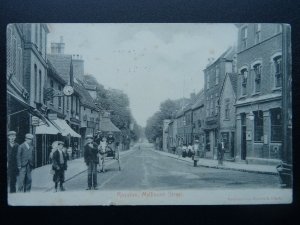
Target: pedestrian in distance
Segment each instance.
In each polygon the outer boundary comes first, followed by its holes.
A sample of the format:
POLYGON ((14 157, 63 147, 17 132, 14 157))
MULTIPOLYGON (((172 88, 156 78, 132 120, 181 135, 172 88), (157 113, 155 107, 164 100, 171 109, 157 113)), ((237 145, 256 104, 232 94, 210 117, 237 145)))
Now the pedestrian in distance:
POLYGON ((35 160, 34 155, 34 149, 32 145, 32 143, 34 136, 29 133, 25 135, 25 140, 18 148, 17 159, 17 163, 19 172, 18 191, 23 192, 30 192, 31 188, 32 181, 31 172, 34 167, 35 162, 33 161, 35 160))
POLYGON ((224 143, 222 138, 221 136, 218 140, 218 163, 219 165, 223 165, 224 151, 224 143))
POLYGON ((187 156, 190 158, 194 157, 193 156, 193 148, 191 143, 190 142, 187 148, 188 151, 187 156))
POLYGON ((186 144, 183 144, 182 151, 182 156, 183 158, 187 157, 187 148, 186 144))
POLYGON ((101 140, 99 146, 98 144, 99 159, 100 157, 99 162, 99 164, 101 160, 101 167, 102 167, 101 171, 98 172, 105 172, 105 168, 104 170, 105 164, 104 166, 105 162, 105 158, 107 154, 108 150, 108 146, 107 139, 104 135, 101 140))
POLYGON ((198 166, 197 165, 198 159, 199 161, 200 153, 200 147, 199 140, 196 139, 194 142, 193 149, 193 156, 192 158, 194 162, 194 167, 198 166))
POLYGON ((57 192, 58 188, 58 183, 60 186, 60 191, 65 191, 65 189, 63 185, 65 180, 65 172, 67 169, 67 156, 64 152, 63 150, 64 142, 60 141, 55 141, 53 144, 53 148, 54 150, 52 156, 52 170, 54 171, 53 180, 55 184, 55 192, 57 192))
POLYGON ((99 162, 99 158, 98 151, 96 143, 93 143, 93 136, 91 135, 86 135, 86 143, 84 147, 84 160, 88 168, 88 186, 87 190, 91 190, 92 188, 96 190, 97 190, 97 165, 99 162))
POLYGON ((15 142, 16 136, 16 132, 14 131, 9 131, 7 134, 8 139, 7 148, 7 163, 8 163, 7 167, 8 177, 7 175, 9 186, 9 192, 11 193, 15 193, 16 191, 16 185, 18 173, 19 173, 17 163, 17 159, 18 147, 19 147, 18 143, 15 142))

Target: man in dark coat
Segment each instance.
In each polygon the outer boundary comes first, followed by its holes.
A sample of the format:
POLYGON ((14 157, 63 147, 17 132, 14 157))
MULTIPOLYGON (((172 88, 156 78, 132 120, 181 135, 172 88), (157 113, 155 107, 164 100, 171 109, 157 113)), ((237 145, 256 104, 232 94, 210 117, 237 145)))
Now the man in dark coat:
POLYGON ((8 177, 10 189, 10 193, 15 193, 16 191, 16 185, 18 172, 17 161, 17 156, 19 144, 15 143, 16 136, 16 132, 14 131, 9 131, 7 135, 8 136, 7 151, 7 156, 8 168, 7 166, 8 172, 8 177))
POLYGON ((53 153, 52 158, 53 162, 52 164, 52 168, 55 172, 53 178, 54 183, 55 181, 55 191, 57 191, 58 185, 59 182, 60 184, 60 189, 61 191, 65 191, 63 184, 65 180, 65 170, 67 170, 67 157, 66 153, 63 152, 63 148, 64 142, 61 141, 57 141, 57 148, 53 153))
POLYGON ((223 165, 224 151, 224 143, 222 138, 219 138, 218 143, 218 163, 219 165, 223 165))
POLYGON ((97 144, 93 143, 93 139, 92 135, 87 135, 86 138, 86 143, 84 147, 84 160, 88 168, 88 186, 87 190, 91 190, 93 187, 96 191, 97 189, 97 164, 99 163, 98 152, 97 144))
POLYGON ((25 192, 29 192, 31 189, 32 178, 31 177, 31 172, 34 167, 34 149, 32 145, 32 143, 34 136, 29 133, 25 135, 25 140, 18 148, 17 158, 17 162, 19 173, 19 182, 18 188, 20 192, 24 191, 25 192))

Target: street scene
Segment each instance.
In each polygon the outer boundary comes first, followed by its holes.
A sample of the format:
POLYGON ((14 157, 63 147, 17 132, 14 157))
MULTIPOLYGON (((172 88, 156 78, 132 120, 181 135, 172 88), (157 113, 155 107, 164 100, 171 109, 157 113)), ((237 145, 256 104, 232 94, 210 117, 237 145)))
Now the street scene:
POLYGON ((286 24, 245 23, 241 24, 65 24, 24 23, 7 25, 7 183, 8 205, 102 205, 217 204, 272 204, 292 202, 292 138, 291 59, 290 26, 286 24))

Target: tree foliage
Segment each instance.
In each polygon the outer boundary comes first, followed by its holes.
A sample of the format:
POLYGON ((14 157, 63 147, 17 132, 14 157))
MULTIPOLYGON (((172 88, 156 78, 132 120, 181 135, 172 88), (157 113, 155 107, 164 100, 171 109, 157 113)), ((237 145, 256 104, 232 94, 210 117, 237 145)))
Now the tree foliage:
POLYGON ((183 104, 186 99, 183 99, 173 100, 168 99, 166 100, 160 104, 160 110, 153 114, 147 121, 145 132, 146 137, 150 142, 154 142, 156 138, 161 137, 162 137, 163 131, 163 120, 166 119, 170 119, 174 118, 176 112, 181 108, 183 104))

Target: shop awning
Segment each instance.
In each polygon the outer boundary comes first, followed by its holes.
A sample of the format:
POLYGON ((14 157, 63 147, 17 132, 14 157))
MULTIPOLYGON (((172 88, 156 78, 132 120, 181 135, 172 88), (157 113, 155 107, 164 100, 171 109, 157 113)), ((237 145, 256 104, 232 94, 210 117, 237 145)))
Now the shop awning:
MULTIPOLYGON (((48 125, 49 121, 47 121, 47 119, 35 108, 31 106, 23 100, 20 98, 16 96, 16 95, 9 91, 7 91, 7 93, 21 104, 24 108, 30 112, 30 114, 31 114, 38 117, 39 118, 45 123, 48 125)), ((14 112, 7 116, 13 115, 11 114, 16 114, 19 112, 14 112)))
POLYGON ((122 132, 111 122, 110 118, 107 118, 105 117, 101 119, 100 122, 100 130, 103 132, 122 132))
POLYGON ((59 129, 61 134, 63 135, 61 136, 66 136, 71 135, 69 136, 74 137, 81 138, 81 135, 80 135, 73 130, 66 122, 65 120, 57 118, 58 119, 52 120, 50 121, 59 129))
POLYGON ((48 126, 45 124, 38 126, 36 128, 35 134, 50 134, 55 135, 59 133, 62 133, 47 119, 46 119, 48 122, 49 126, 48 126))

